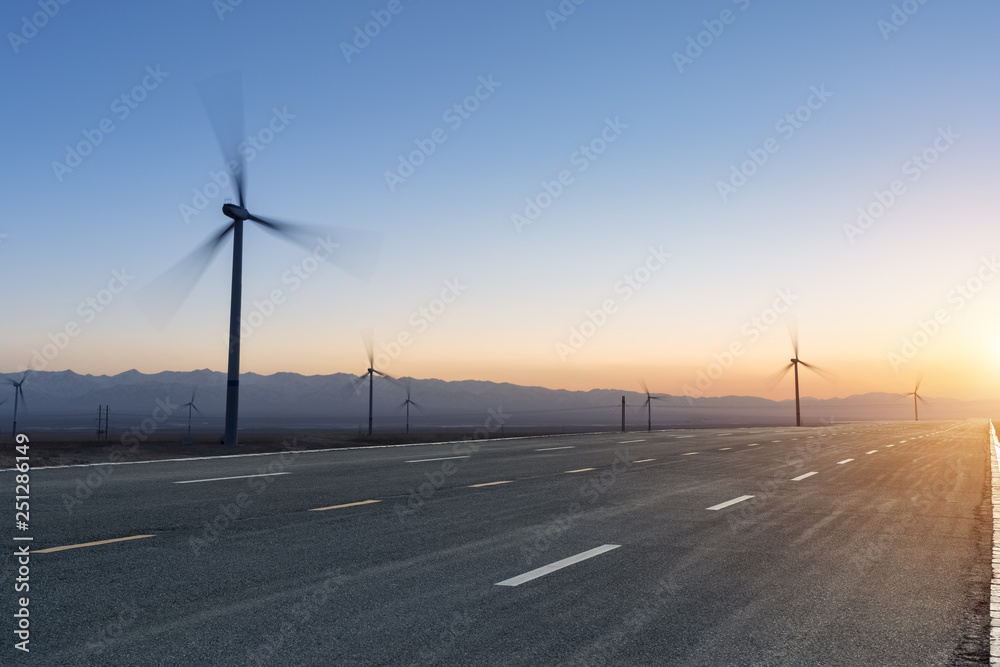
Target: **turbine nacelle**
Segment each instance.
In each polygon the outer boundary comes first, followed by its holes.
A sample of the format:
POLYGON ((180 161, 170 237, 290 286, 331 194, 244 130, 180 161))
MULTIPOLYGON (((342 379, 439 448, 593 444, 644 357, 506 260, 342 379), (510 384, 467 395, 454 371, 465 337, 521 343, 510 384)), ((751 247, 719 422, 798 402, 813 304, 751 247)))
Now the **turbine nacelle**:
POLYGON ((242 206, 230 203, 223 204, 222 210, 225 215, 235 221, 244 221, 250 219, 250 213, 242 206))

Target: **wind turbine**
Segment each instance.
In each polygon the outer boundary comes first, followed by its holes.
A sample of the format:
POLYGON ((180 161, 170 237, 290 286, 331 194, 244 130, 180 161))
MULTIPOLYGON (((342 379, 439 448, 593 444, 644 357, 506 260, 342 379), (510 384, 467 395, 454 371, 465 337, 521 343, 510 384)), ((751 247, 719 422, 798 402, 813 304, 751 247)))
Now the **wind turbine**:
POLYGON ((221 210, 231 221, 178 264, 147 287, 146 293, 161 291, 168 296, 155 298, 166 312, 165 318, 151 313, 163 326, 180 306, 219 249, 226 237, 232 234, 233 244, 225 433, 226 445, 238 445, 238 418, 243 246, 244 222, 255 222, 268 231, 295 243, 314 253, 325 252, 327 261, 362 279, 368 278, 373 268, 380 243, 378 234, 347 228, 310 228, 256 215, 246 208, 245 155, 249 138, 244 132, 243 92, 241 78, 238 73, 229 73, 203 82, 199 87, 202 102, 220 146, 226 165, 223 187, 232 182, 238 203, 226 202, 221 210))
POLYGON ((14 387, 14 410, 13 417, 12 436, 16 438, 17 432, 17 416, 19 401, 25 401, 22 386, 29 372, 25 371, 18 382, 8 378, 8 382, 14 387))
POLYGON ((647 408, 647 431, 651 431, 651 408, 652 400, 662 400, 663 397, 652 395, 649 391, 645 382, 640 380, 640 384, 646 395, 646 400, 644 404, 647 408))
POLYGON ((922 383, 923 375, 921 374, 917 377, 914 391, 902 395, 903 397, 912 395, 914 398, 914 405, 915 421, 919 421, 918 412, 918 400, 926 405, 928 403, 918 393, 920 384, 922 383))
POLYGON ((799 365, 809 369, 828 380, 832 381, 834 377, 830 372, 816 366, 807 363, 799 359, 799 351, 797 331, 790 331, 791 340, 793 345, 794 357, 790 359, 790 363, 777 373, 770 379, 769 384, 772 387, 776 386, 789 370, 794 369, 795 387, 796 426, 802 426, 800 407, 799 382, 799 365))
POLYGON ((403 381, 406 391, 406 400, 398 407, 405 407, 406 411, 406 434, 409 433, 410 404, 417 408, 421 408, 421 406, 411 399, 411 382, 408 380, 403 381))
POLYGON ((189 411, 188 428, 185 440, 185 444, 193 444, 192 433, 192 411, 196 412, 200 415, 203 415, 194 403, 197 387, 192 390, 192 395, 190 401, 178 407, 188 407, 189 411))
POLYGON ((369 383, 369 405, 368 428, 368 435, 371 436, 373 431, 373 376, 377 374, 386 378, 392 380, 391 376, 379 371, 374 368, 374 350, 373 335, 371 331, 363 333, 363 337, 365 344, 368 357, 368 368, 366 372, 358 377, 355 381, 355 389, 357 389, 367 376, 369 383))

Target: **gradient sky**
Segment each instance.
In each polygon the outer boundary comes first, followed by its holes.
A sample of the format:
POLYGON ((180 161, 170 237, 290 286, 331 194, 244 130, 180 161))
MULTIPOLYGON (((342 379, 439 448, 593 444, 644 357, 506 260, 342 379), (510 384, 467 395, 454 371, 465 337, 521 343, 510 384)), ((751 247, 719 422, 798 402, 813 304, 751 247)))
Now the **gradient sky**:
POLYGON ((188 221, 179 212, 224 164, 198 96, 198 82, 225 71, 242 70, 247 133, 266 127, 277 108, 295 116, 248 165, 248 207, 261 215, 376 231, 384 241, 373 279, 365 283, 324 262, 299 285, 288 278, 307 253, 255 228, 247 228, 243 316, 278 289, 285 300, 243 341, 243 372, 363 372, 366 362, 360 331, 372 327, 380 344, 408 335, 409 345, 383 349, 382 370, 400 376, 493 380, 560 388, 636 388, 640 376, 657 392, 680 394, 704 372, 718 377, 703 384, 704 395, 751 394, 783 399, 794 394, 790 377, 771 390, 764 381, 791 357, 786 321, 797 322, 803 359, 837 372, 837 383, 803 375, 803 395, 827 397, 874 391, 909 392, 919 371, 926 374, 922 394, 972 399, 1000 397, 1000 267, 990 263, 1000 245, 996 202, 1000 48, 996 38, 1000 7, 989 1, 904 3, 912 16, 886 2, 585 2, 558 22, 559 2, 399 1, 400 12, 348 61, 341 47, 391 2, 275 2, 68 3, 36 30, 24 27, 45 3, 18 0, 3 4, 6 141, 0 176, 6 190, 0 233, 0 262, 5 269, 0 371, 30 367, 98 374, 226 367, 230 257, 228 244, 166 329, 157 329, 137 306, 136 293, 224 224, 225 190, 188 221), (447 139, 392 191, 384 175, 439 128, 447 139), (532 223, 517 229, 511 219, 565 170, 572 180, 532 223), (52 167, 105 119, 115 126, 69 174, 52 167), (850 238, 846 228, 898 180, 896 199, 869 228, 850 238), (768 159, 724 201, 718 187, 751 151, 768 159), (457 128, 446 112, 491 79, 499 84, 457 128), (125 117, 120 98, 149 79, 147 67, 166 74, 125 117), (614 310, 575 350, 570 335, 609 300, 614 310), (85 301, 101 298, 115 271, 125 272, 128 285, 97 313, 85 301), (605 151, 591 161, 576 151, 600 137, 609 122, 620 123, 605 151), (755 325, 783 291, 794 304, 765 331, 755 325), (419 309, 432 308, 449 281, 457 281, 461 294, 431 321, 419 309), (643 274, 652 247, 670 255, 662 269, 643 274), (676 62, 698 35, 705 46, 688 62, 676 62), (795 127, 778 122, 797 111, 809 118, 795 127), (937 161, 915 169, 911 159, 926 152, 937 161), (629 295, 625 275, 649 279, 629 295), (724 354, 734 343, 743 347, 731 364, 724 354), (729 368, 710 368, 718 356, 729 368))

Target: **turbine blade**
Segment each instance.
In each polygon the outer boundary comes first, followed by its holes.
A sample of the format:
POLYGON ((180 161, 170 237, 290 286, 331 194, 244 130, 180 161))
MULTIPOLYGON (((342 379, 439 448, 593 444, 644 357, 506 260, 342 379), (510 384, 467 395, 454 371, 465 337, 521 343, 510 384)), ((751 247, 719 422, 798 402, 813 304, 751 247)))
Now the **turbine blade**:
POLYGON ((787 327, 793 347, 794 357, 797 359, 799 355, 799 341, 797 325, 794 321, 788 321, 787 327))
POLYGON ((137 304, 154 326, 161 329, 166 326, 183 304, 218 251, 221 244, 234 227, 232 223, 215 234, 183 259, 139 290, 136 299, 137 304))
POLYGON ((406 394, 406 401, 410 401, 411 393, 411 382, 410 378, 390 378, 395 383, 401 386, 405 390, 406 394))
POLYGON ((201 416, 203 416, 203 413, 199 410, 197 406, 193 405, 192 404, 192 409, 201 416))
POLYGON ((368 373, 367 373, 351 380, 350 383, 350 390, 357 395, 360 393, 360 389, 368 378, 368 373))
POLYGON ((374 272, 380 251, 382 239, 380 234, 355 228, 311 226, 280 221, 251 214, 250 219, 259 224, 267 230, 313 253, 348 273, 364 281, 369 280, 374 272))
POLYGON ((374 364, 374 333, 372 328, 366 328, 361 333, 367 354, 369 368, 373 368, 374 364))
POLYGON ((242 79, 240 72, 236 71, 218 75, 200 82, 198 88, 203 106, 211 124, 225 160, 227 172, 231 175, 238 201, 240 206, 245 206, 245 162, 239 150, 239 145, 245 140, 242 79))
POLYGON ((918 394, 916 394, 916 398, 923 404, 925 405, 929 405, 927 401, 922 397, 918 394))
POLYGON ((918 374, 916 381, 914 393, 918 392, 923 379, 923 374, 922 372, 918 374))
POLYGON ((767 378, 766 383, 769 388, 773 389, 792 368, 794 364, 790 363, 781 370, 767 378))
POLYGON ((639 383, 643 391, 647 396, 647 398, 650 394, 648 387, 644 380, 640 379, 639 383))
POLYGON ((811 370, 825 379, 831 382, 837 382, 838 378, 836 374, 830 371, 802 361, 798 361, 801 365, 811 370))

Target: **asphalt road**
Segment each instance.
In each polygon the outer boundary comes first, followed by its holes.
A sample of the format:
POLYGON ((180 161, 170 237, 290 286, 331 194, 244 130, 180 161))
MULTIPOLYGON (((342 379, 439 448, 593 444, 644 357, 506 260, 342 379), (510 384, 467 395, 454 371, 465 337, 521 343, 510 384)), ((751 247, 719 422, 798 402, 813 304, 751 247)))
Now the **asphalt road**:
POLYGON ((842 424, 819 428, 766 428, 562 436, 314 452, 291 443, 284 454, 32 470, 30 530, 13 529, 14 473, 0 471, 0 495, 10 514, 5 540, 30 534, 30 655, 14 649, 15 557, 2 559, 4 635, 0 664, 79 665, 858 665, 901 666, 987 664, 991 530, 987 421, 938 423, 842 424), (133 539, 66 549, 57 548, 123 538, 133 539))

